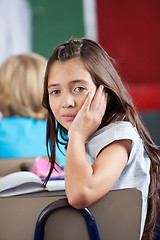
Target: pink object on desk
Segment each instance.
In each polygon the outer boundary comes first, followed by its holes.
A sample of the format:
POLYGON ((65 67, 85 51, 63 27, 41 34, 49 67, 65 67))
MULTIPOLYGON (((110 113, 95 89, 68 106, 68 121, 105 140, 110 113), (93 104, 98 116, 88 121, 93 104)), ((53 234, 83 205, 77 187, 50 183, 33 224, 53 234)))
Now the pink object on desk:
MULTIPOLYGON (((50 169, 51 163, 41 157, 37 157, 35 160, 32 170, 32 172, 41 178, 45 178, 47 176, 50 169)), ((56 164, 55 163, 55 168, 54 168, 50 177, 51 178, 64 178, 64 170, 56 164)))

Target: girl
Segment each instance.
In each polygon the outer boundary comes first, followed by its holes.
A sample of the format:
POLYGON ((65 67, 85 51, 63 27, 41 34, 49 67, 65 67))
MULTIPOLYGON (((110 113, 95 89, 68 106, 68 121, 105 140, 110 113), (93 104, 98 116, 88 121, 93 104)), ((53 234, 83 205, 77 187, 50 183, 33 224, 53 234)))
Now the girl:
POLYGON ((141 230, 141 238, 146 239, 153 239, 156 225, 158 210, 158 175, 160 159, 160 150, 153 142, 140 120, 129 95, 123 85, 113 65, 112 60, 102 48, 94 41, 87 39, 74 40, 72 39, 67 42, 57 47, 49 59, 46 70, 45 76, 44 87, 43 104, 48 111, 47 132, 47 148, 50 147, 50 153, 49 158, 52 165, 50 172, 45 182, 47 182, 54 166, 55 158, 55 142, 60 143, 56 133, 60 130, 61 136, 64 140, 67 132, 68 138, 65 171, 66 194, 70 204, 77 208, 83 208, 91 204, 99 199, 112 189, 135 188, 141 190, 143 199, 141 230), (58 125, 54 124, 57 119, 58 125))

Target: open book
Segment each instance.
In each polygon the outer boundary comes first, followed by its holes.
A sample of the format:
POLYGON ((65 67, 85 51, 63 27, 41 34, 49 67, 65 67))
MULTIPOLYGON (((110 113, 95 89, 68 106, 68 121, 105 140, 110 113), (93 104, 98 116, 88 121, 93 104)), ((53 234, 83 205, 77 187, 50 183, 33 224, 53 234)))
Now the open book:
POLYGON ((29 193, 40 192, 44 192, 49 191, 47 192, 56 191, 65 190, 65 183, 64 178, 55 178, 51 180, 49 180, 46 186, 46 188, 43 187, 43 180, 40 178, 35 174, 31 172, 22 171, 20 172, 15 172, 0 178, 0 197, 6 197, 20 195, 29 193))

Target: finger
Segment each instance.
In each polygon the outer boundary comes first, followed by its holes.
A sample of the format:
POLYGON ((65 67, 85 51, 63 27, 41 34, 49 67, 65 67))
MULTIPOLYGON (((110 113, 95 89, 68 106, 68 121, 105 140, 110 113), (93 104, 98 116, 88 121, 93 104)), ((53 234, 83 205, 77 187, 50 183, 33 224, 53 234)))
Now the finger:
POLYGON ((91 92, 90 91, 87 95, 86 99, 83 105, 82 106, 81 110, 88 111, 90 110, 91 103, 93 98, 93 93, 91 92))
POLYGON ((91 110, 96 112, 98 109, 101 102, 101 100, 103 92, 104 86, 102 85, 100 85, 95 94, 91 105, 91 110))
POLYGON ((102 93, 100 104, 98 108, 97 113, 100 113, 100 115, 105 113, 105 112, 107 105, 108 98, 108 94, 103 91, 103 95, 102 93))

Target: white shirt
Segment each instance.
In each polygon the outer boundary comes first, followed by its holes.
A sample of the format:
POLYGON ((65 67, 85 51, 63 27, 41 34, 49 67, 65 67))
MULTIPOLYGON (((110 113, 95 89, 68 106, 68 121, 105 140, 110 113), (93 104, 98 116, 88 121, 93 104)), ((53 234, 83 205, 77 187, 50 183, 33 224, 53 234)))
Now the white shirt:
POLYGON ((86 153, 88 162, 92 165, 97 157, 99 152, 106 146, 116 140, 129 139, 132 141, 132 148, 130 154, 129 159, 118 180, 111 189, 112 190, 130 188, 135 188, 139 189, 142 193, 142 207, 141 230, 141 238, 143 233, 146 217, 147 211, 148 197, 148 193, 150 181, 150 160, 144 149, 143 143, 135 127, 134 128, 130 122, 123 121, 123 122, 112 123, 105 127, 95 132, 88 140, 86 144, 86 153))

